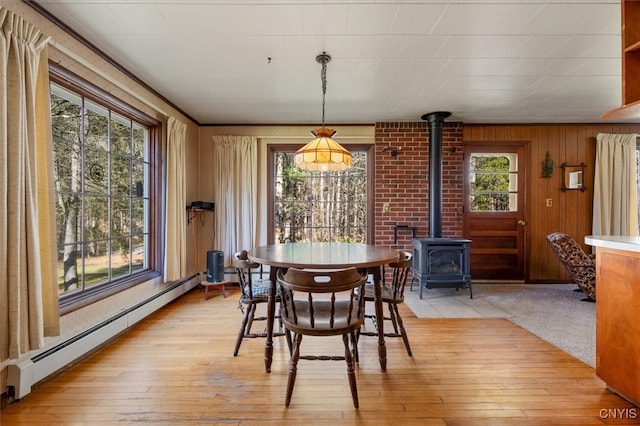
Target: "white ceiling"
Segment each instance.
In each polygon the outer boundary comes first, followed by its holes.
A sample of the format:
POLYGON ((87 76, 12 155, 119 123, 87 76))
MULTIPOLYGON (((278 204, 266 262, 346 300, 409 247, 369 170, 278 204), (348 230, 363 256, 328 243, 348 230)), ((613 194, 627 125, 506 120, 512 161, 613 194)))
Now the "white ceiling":
POLYGON ((439 110, 452 111, 451 119, 471 123, 599 123, 601 114, 621 105, 620 0, 425 0, 403 1, 361 0, 357 1, 323 0, 43 0, 36 2, 200 124, 308 124, 321 122, 322 89, 317 55, 325 50, 333 58, 327 67, 326 124, 354 124, 381 121, 418 121, 423 113, 439 110))

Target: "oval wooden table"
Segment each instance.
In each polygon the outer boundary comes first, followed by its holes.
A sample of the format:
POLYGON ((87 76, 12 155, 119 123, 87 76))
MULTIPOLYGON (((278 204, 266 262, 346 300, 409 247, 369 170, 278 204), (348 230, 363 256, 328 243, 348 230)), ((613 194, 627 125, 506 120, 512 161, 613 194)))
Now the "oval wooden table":
POLYGON ((262 246, 249 250, 248 257, 252 261, 270 266, 270 278, 272 284, 270 288, 267 317, 267 336, 265 346, 265 371, 270 374, 273 351, 273 329, 275 314, 276 273, 279 268, 337 269, 353 267, 360 269, 366 269, 373 275, 374 281, 375 303, 375 312, 378 329, 378 348, 381 371, 386 371, 386 350, 383 326, 383 305, 381 295, 381 266, 397 260, 399 255, 398 250, 373 245, 350 243, 285 243, 262 246))

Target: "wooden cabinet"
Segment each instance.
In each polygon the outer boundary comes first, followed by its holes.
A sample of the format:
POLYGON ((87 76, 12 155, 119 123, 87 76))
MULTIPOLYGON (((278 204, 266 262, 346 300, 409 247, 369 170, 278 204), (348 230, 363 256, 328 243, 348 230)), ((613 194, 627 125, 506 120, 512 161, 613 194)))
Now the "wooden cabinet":
POLYGON ((622 36, 622 107, 607 112, 602 115, 602 119, 624 119, 636 117, 640 117, 640 1, 636 0, 621 0, 622 36))
POLYGON ((640 237, 586 236, 585 242, 596 247, 596 373, 612 390, 636 405, 640 405, 640 330, 640 237))

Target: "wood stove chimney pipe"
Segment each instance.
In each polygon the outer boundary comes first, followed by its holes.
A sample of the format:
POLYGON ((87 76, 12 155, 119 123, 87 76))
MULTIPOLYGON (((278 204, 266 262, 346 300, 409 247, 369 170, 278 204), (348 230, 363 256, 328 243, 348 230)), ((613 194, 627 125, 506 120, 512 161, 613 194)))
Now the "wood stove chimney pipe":
POLYGON ((429 237, 438 238, 442 238, 442 145, 444 120, 452 114, 449 112, 437 111, 422 115, 422 119, 428 121, 429 129, 429 237))

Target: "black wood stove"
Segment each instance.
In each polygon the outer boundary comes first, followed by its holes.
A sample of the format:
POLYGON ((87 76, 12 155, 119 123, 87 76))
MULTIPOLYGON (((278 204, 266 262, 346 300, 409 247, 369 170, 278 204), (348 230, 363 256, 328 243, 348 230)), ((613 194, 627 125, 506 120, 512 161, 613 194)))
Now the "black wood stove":
POLYGON ((470 251, 471 239, 442 237, 442 130, 444 126, 444 119, 450 116, 450 112, 432 112, 422 116, 422 120, 427 120, 429 125, 430 160, 429 165, 429 237, 412 239, 413 253, 413 280, 418 280, 420 300, 423 298, 423 289, 438 288, 469 288, 471 298, 473 298, 471 283, 470 266, 470 251))
POLYGON ((413 277, 419 282, 419 297, 423 299, 423 289, 440 288, 469 288, 471 298, 473 298, 471 283, 470 267, 469 262, 471 240, 458 238, 430 238, 413 238, 413 277))

